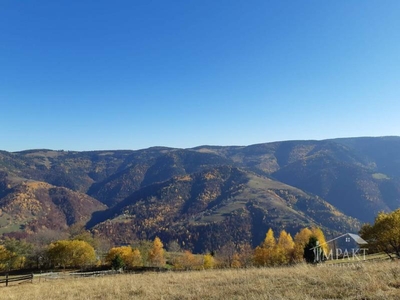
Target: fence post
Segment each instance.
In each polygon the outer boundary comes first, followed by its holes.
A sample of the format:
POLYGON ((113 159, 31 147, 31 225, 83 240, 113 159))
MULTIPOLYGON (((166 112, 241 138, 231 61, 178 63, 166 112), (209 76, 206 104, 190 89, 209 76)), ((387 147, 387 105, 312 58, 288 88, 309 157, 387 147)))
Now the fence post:
POLYGON ((31 273, 31 283, 33 283, 33 277, 34 277, 33 273, 31 273))
POLYGON ((7 272, 6 274, 6 287, 8 287, 8 280, 9 276, 7 272))

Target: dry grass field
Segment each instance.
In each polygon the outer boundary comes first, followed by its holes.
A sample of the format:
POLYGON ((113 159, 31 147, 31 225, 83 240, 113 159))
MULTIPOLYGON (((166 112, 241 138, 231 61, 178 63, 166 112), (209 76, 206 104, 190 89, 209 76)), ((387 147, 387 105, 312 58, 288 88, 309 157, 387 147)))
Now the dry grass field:
POLYGON ((346 267, 330 266, 316 267, 304 265, 282 268, 239 269, 157 273, 131 274, 126 274, 87 278, 76 278, 45 280, 34 279, 33 283, 14 284, 8 287, 0 287, 0 300, 32 300, 111 299, 255 299, 400 299, 400 262, 381 262, 379 263, 366 263, 356 267, 346 267))

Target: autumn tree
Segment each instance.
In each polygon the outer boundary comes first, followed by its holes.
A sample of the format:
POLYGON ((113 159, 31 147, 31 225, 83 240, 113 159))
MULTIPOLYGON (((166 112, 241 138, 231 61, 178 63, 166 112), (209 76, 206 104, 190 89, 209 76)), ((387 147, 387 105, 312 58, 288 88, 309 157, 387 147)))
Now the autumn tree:
POLYGON ((143 266, 143 261, 140 250, 138 249, 134 249, 132 254, 132 258, 131 263, 132 261, 132 266, 135 267, 143 266))
POLYGON ((268 249, 273 249, 276 245, 276 241, 275 239, 273 230, 270 228, 267 233, 265 238, 262 244, 262 247, 268 249))
POLYGON ((4 246, 0 245, 0 270, 3 270, 8 271, 13 268, 13 265, 12 265, 15 259, 16 255, 16 254, 6 249, 4 246))
POLYGON ((175 261, 175 263, 174 267, 177 269, 181 269, 188 270, 196 268, 199 268, 201 265, 201 260, 194 255, 189 251, 184 251, 184 253, 178 257, 175 261))
POLYGON ((153 242, 152 248, 149 250, 148 255, 148 260, 150 265, 156 267, 161 267, 165 266, 166 260, 165 260, 163 244, 160 239, 156 237, 153 242))
POLYGON ((275 239, 273 230, 270 228, 267 233, 265 238, 261 245, 257 247, 254 251, 254 263, 258 266, 263 266, 272 265, 274 262, 274 252, 276 245, 276 241, 275 239))
POLYGON ((269 229, 263 242, 254 251, 254 261, 255 265, 260 266, 266 266, 287 264, 293 262, 295 244, 291 235, 284 230, 281 231, 277 242, 275 238, 273 230, 269 229))
POLYGON ((137 249, 133 249, 129 246, 120 246, 122 247, 117 247, 111 248, 106 257, 106 262, 110 264, 114 261, 117 256, 123 261, 124 266, 131 268, 134 267, 142 266, 143 264, 141 254, 139 250, 137 249))
POLYGON ((311 229, 313 237, 316 237, 323 252, 323 253, 328 254, 329 252, 329 246, 326 241, 323 231, 319 228, 318 227, 314 227, 311 229))
POLYGON ((98 249, 104 250, 102 247, 102 243, 107 242, 104 238, 94 237, 92 233, 87 230, 86 231, 85 225, 83 222, 79 222, 74 224, 69 227, 69 239, 72 240, 79 240, 84 241, 91 245, 91 246, 97 250, 98 249))
POLYGON ((364 239, 368 242, 368 248, 375 252, 384 252, 391 258, 395 257, 400 258, 400 208, 390 213, 386 213, 382 212, 378 214, 375 220, 374 224, 366 224, 361 228, 360 235, 364 239))
POLYGON ((19 240, 12 238, 6 238, 3 242, 3 246, 8 252, 13 254, 8 256, 9 258, 8 264, 9 268, 14 269, 20 269, 24 267, 28 257, 30 256, 33 248, 33 245, 23 240, 19 240))
POLYGON ((93 264, 96 259, 95 251, 93 247, 85 241, 75 240, 63 240, 52 243, 49 247, 48 254, 54 265, 59 265, 65 268, 68 267, 81 267, 87 265, 93 264))
POLYGON ((294 246, 294 242, 290 234, 288 233, 284 230, 282 230, 278 239, 278 243, 276 245, 273 249, 273 254, 274 264, 282 265, 283 264, 287 264, 291 262, 293 254, 294 246))
POLYGON ((131 243, 131 247, 134 249, 138 249, 141 254, 142 260, 145 265, 149 265, 149 254, 150 252, 153 248, 154 241, 146 240, 136 240, 131 243))
POLYGON ((232 261, 230 267, 235 268, 240 268, 242 265, 240 259, 240 257, 238 253, 235 253, 232 258, 232 261))
POLYGON ((58 240, 63 240, 68 238, 68 234, 59 230, 45 229, 37 233, 28 237, 27 240, 32 246, 32 250, 28 258, 28 262, 30 267, 41 269, 39 268, 44 267, 50 267, 50 260, 48 256, 48 246, 52 243, 58 240))
POLYGON ((208 253, 203 256, 203 268, 206 269, 210 269, 214 268, 215 262, 214 257, 209 253, 208 253))
POLYGON ((85 228, 85 222, 77 222, 70 226, 68 230, 69 240, 77 240, 84 241, 91 245, 95 250, 98 257, 100 263, 104 262, 106 256, 111 248, 112 248, 111 243, 106 237, 98 236, 93 235, 92 233, 85 228))
POLYGON ((304 248, 307 243, 308 243, 309 239, 312 235, 312 231, 308 228, 303 228, 295 235, 294 240, 295 245, 293 251, 293 260, 296 262, 300 262, 304 260, 304 248))

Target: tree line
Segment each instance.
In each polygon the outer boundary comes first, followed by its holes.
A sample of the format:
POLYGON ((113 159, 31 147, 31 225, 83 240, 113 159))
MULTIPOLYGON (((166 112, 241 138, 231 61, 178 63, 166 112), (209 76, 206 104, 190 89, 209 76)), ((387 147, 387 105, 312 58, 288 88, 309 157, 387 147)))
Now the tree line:
MULTIPOLYGON (((177 242, 173 241, 168 244, 166 250, 162 241, 157 237, 152 241, 136 241, 129 245, 113 247, 105 240, 96 238, 79 226, 73 226, 70 231, 70 235, 61 239, 54 239, 60 234, 52 231, 36 235, 33 240, 19 240, 11 238, 5 238, 0 244, 0 270, 5 271, 27 268, 43 269, 58 268, 81 268, 97 266, 105 266, 117 269, 132 269, 140 267, 166 267, 179 270, 219 268, 224 267, 236 268, 254 266, 270 266, 287 265, 304 262, 313 262, 313 258, 310 250, 318 243, 326 254, 329 250, 323 231, 319 228, 303 228, 293 237, 283 229, 276 237, 272 229, 268 230, 264 239, 259 246, 254 249, 248 244, 229 242, 218 250, 202 254, 194 254, 187 250, 182 250, 177 242)), ((360 235, 369 242, 369 252, 385 252, 391 257, 400 258, 400 209, 389 213, 379 213, 375 220, 374 224, 366 224, 361 228, 360 235)))
POLYGON ((139 267, 167 267, 179 270, 198 269, 206 269, 218 267, 230 267, 235 268, 253 266, 267 266, 292 264, 303 260, 303 249, 310 236, 316 236, 322 244, 325 240, 323 232, 318 228, 304 228, 292 239, 291 235, 284 230, 280 232, 279 237, 275 239, 273 229, 269 229, 263 242, 254 249, 248 244, 244 244, 229 242, 218 250, 203 254, 194 254, 188 250, 182 250, 176 241, 170 242, 167 246, 167 252, 162 241, 157 237, 152 241, 136 241, 129 245, 114 247, 105 245, 105 241, 94 238, 90 233, 83 230, 75 233, 72 227, 72 234, 67 238, 53 241, 46 245, 40 237, 32 242, 10 238, 3 240, 0 246, 0 270, 6 271, 27 268, 43 269, 60 268, 87 268, 97 266, 107 266, 117 269, 131 269, 139 267))

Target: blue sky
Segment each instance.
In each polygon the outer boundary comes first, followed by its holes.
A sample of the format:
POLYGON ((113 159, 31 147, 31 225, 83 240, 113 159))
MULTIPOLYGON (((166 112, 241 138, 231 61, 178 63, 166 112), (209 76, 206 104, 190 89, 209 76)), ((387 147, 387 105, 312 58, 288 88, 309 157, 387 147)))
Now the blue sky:
POLYGON ((55 1, 51 0, 31 1, 0 0, 0 149, 10 151, 38 148, 73 150, 136 149, 154 146, 191 147, 202 145, 243 145, 287 139, 321 139, 338 137, 400 135, 400 1, 319 1, 266 1, 196 1, 192 0, 180 1, 55 1))

